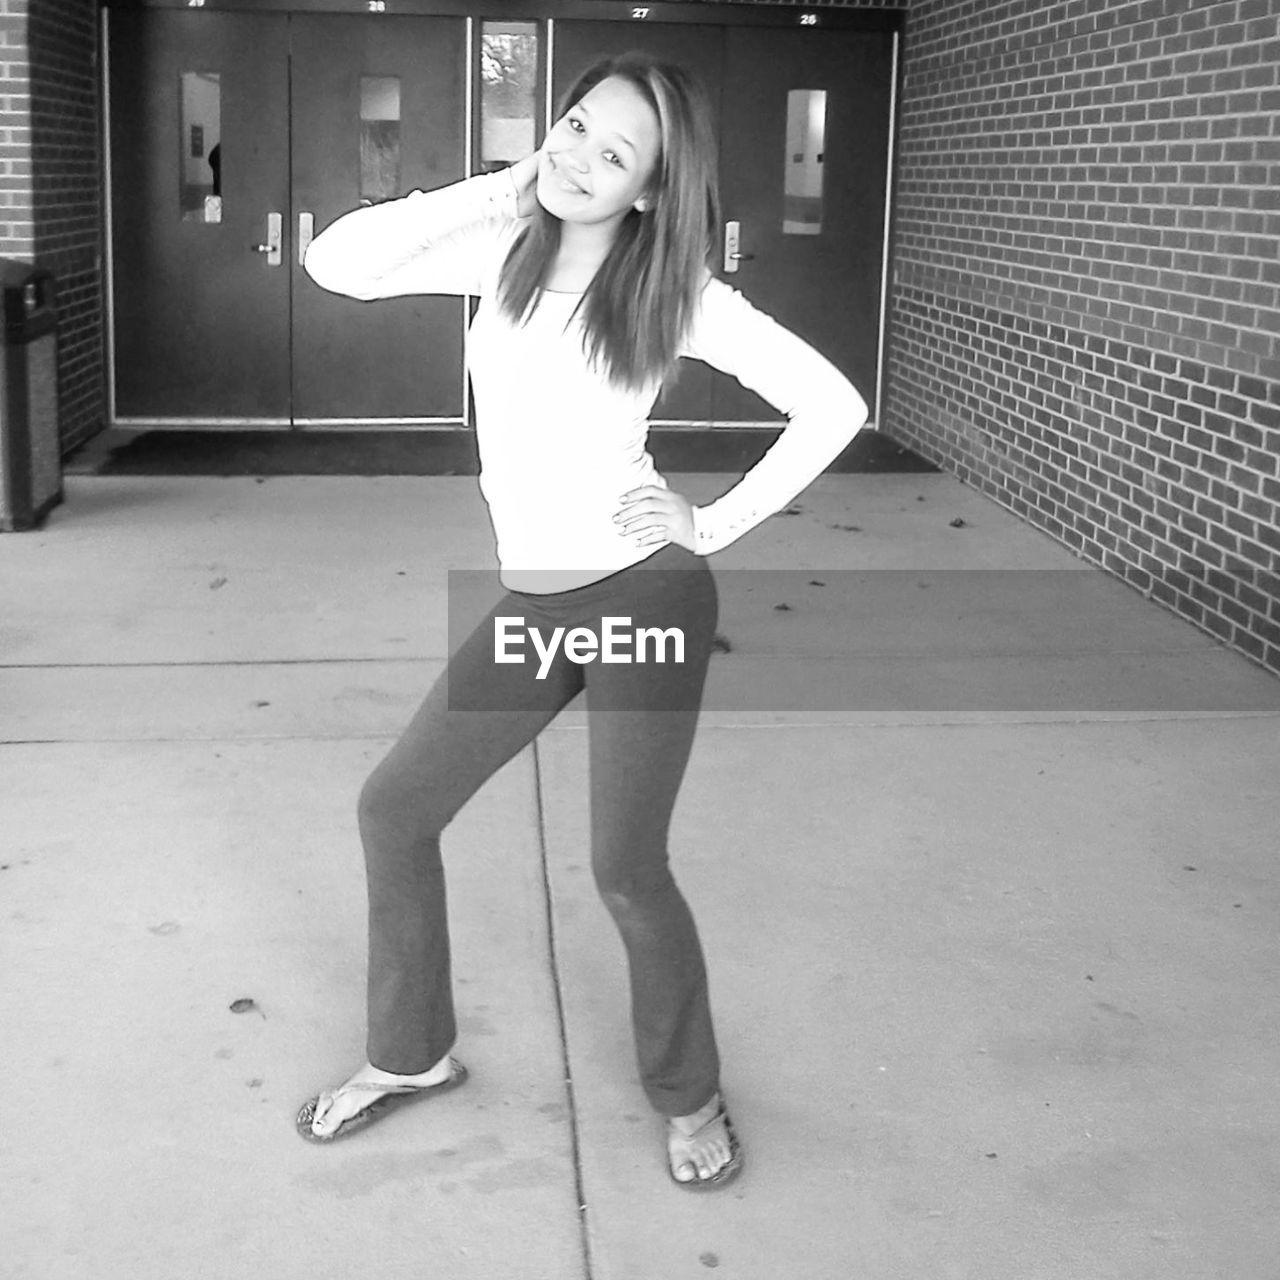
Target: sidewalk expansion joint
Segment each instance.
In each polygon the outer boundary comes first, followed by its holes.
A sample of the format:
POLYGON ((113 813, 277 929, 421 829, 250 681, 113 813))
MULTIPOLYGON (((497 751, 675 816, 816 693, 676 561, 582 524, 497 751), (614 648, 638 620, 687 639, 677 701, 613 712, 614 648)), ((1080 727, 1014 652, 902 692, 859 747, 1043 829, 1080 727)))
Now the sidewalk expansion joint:
POLYGON ((534 795, 536 808, 537 838, 540 855, 547 937, 548 963, 559 1033, 563 1076, 568 1113, 574 1174, 574 1192, 583 1262, 583 1280, 593 1280, 592 1256, 583 1179, 579 1125, 569 1052, 566 1022, 556 941, 557 937, 553 906, 553 893, 549 868, 540 753, 536 736, 531 745, 534 776, 534 795))

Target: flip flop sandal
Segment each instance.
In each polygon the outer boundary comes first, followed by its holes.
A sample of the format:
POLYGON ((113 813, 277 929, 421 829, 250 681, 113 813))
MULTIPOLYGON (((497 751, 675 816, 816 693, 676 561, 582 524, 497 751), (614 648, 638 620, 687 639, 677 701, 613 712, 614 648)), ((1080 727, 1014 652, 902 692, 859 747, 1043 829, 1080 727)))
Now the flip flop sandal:
POLYGON ((317 1095, 303 1104, 295 1119, 295 1125, 300 1136, 313 1143, 328 1143, 363 1128, 405 1104, 452 1090, 465 1082, 468 1077, 467 1068, 450 1057, 451 1076, 439 1084, 429 1085, 408 1084, 387 1086, 371 1082, 353 1082, 343 1085, 331 1095, 317 1095), (383 1094, 354 1115, 345 1119, 333 1133, 321 1135, 314 1132, 312 1126, 320 1098, 326 1096, 336 1097, 359 1091, 375 1092, 383 1094))
POLYGON ((684 1190, 703 1191, 722 1188, 734 1180, 743 1169, 744 1157, 733 1124, 723 1100, 717 1113, 690 1135, 680 1134, 668 1120, 666 1126, 668 1139, 674 1136, 682 1142, 692 1144, 696 1138, 712 1125, 723 1119, 729 1141, 730 1155, 728 1162, 709 1178, 703 1178, 697 1175, 695 1162, 689 1157, 672 1160, 668 1145, 668 1173, 673 1183, 684 1190), (675 1167, 688 1163, 695 1166, 695 1176, 687 1182, 675 1177, 675 1167))

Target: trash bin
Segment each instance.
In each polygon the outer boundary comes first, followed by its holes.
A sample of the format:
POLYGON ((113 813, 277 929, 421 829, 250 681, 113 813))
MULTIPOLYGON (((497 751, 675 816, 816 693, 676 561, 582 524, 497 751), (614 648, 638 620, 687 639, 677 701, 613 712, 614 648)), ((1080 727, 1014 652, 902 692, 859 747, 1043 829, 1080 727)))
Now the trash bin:
POLYGON ((62 497, 62 482, 57 381, 57 341, 54 278, 51 272, 27 263, 0 259, 0 531, 13 531, 34 527, 62 497))

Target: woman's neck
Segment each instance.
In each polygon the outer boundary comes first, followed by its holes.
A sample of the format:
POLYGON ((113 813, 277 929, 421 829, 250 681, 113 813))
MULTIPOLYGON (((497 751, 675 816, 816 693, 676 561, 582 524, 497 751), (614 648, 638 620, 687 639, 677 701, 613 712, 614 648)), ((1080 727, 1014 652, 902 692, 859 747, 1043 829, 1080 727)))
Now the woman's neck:
POLYGON ((606 258, 617 236, 619 223, 583 224, 562 222, 559 247, 546 283, 546 288, 562 291, 584 291, 606 258))

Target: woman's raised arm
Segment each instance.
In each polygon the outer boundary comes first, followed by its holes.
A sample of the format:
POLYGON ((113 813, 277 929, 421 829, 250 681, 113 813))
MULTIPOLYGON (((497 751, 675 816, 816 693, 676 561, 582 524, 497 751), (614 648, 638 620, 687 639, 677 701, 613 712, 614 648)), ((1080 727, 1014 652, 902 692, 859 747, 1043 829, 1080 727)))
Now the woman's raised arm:
POLYGON ((507 170, 479 175, 430 191, 414 191, 401 198, 352 211, 336 219, 311 242, 303 264, 309 276, 324 289, 363 300, 410 294, 477 294, 484 271, 490 266, 498 237, 527 205, 530 157, 507 170))

